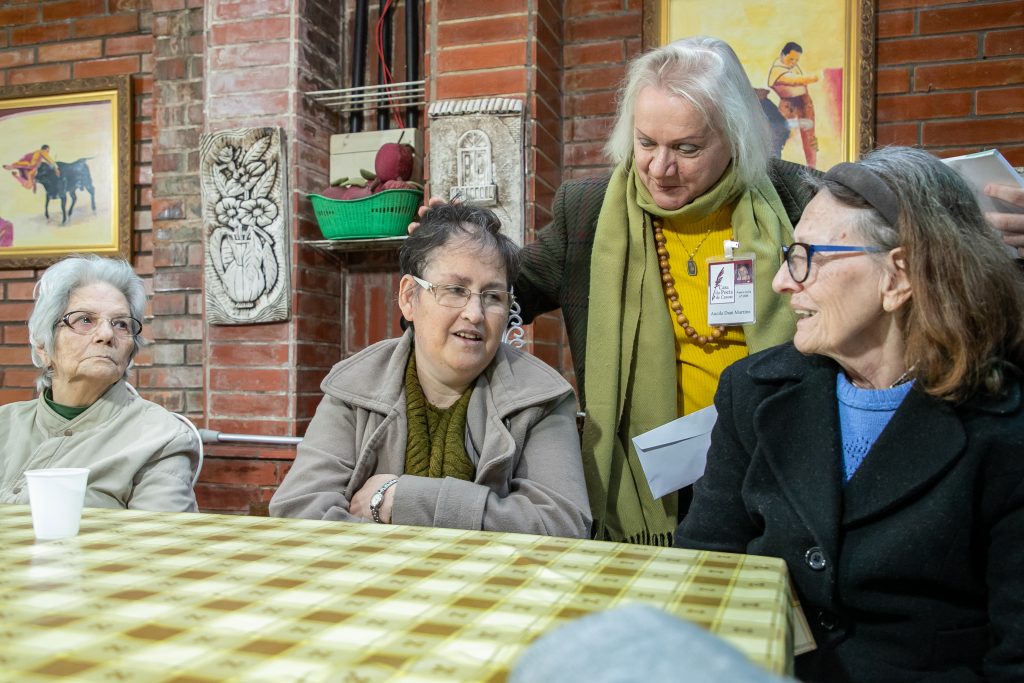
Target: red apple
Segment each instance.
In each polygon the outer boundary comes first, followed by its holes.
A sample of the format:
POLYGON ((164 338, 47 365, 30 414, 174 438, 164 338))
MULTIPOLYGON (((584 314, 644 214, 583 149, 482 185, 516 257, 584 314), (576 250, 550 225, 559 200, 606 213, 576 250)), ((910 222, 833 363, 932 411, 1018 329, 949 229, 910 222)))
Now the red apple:
POLYGON ((350 185, 332 186, 327 188, 319 194, 327 198, 338 200, 349 200, 362 198, 370 195, 371 193, 369 189, 365 187, 350 185))
POLYGON ((404 189, 421 190, 422 188, 418 185, 409 181, 396 179, 387 181, 381 184, 375 191, 376 192, 395 189, 404 189))
POLYGON ((383 182, 394 180, 408 180, 412 177, 414 155, 415 151, 411 145, 398 143, 385 143, 380 148, 375 157, 375 171, 378 179, 383 182))

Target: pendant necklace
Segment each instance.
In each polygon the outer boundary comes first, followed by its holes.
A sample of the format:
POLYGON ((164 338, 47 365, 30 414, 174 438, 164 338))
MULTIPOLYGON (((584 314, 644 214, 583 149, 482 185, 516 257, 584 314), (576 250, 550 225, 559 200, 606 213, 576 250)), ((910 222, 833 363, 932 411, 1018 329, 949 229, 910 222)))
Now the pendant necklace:
MULTIPOLYGON (((713 230, 713 225, 705 234, 698 243, 695 249, 687 252, 688 258, 686 266, 687 270, 687 275, 693 277, 698 274, 698 268, 695 260, 695 256, 701 247, 708 238, 713 230)), ((682 244, 682 240, 678 233, 675 234, 682 247, 686 249, 685 245, 682 244)), ((663 229, 659 220, 659 229, 663 229)))
POLYGON ((896 387, 910 380, 911 378, 911 373, 915 370, 916 365, 911 365, 908 369, 901 374, 889 387, 891 389, 896 387))

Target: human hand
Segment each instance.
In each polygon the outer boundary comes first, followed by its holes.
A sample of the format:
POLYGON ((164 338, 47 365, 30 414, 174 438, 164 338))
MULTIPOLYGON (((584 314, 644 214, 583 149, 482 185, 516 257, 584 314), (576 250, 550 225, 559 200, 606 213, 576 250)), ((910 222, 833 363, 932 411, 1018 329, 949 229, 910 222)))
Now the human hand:
MULTIPOLYGON (((382 485, 393 479, 397 479, 399 475, 391 474, 379 474, 370 477, 357 492, 353 495, 349 505, 349 514, 372 520, 372 514, 370 510, 370 504, 372 497, 382 485)), ((381 520, 390 524, 394 493, 398 485, 397 483, 387 489, 384 494, 384 499, 379 512, 381 520)))
MULTIPOLYGON (((429 208, 431 208, 447 203, 442 197, 433 196, 428 199, 427 205, 423 205, 418 208, 417 215, 420 219, 424 215, 429 208)), ((409 234, 413 233, 421 224, 417 221, 409 223, 407 230, 409 234)))
POLYGON ((1017 249, 1018 255, 1024 257, 1024 188, 1016 188, 1005 184, 989 183, 984 190, 985 194, 1008 203, 1021 207, 1022 213, 994 212, 985 213, 987 220, 1002 233, 1004 242, 1017 249))

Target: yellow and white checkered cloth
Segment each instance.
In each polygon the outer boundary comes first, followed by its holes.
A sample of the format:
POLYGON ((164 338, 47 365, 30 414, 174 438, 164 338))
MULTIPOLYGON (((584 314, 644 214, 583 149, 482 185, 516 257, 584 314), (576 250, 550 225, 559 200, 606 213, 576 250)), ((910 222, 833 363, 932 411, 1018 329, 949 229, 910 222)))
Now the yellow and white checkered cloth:
POLYGON ((778 559, 523 535, 414 527, 233 516, 85 509, 78 538, 36 543, 27 506, 0 506, 0 679, 24 683, 53 680, 200 683, 235 681, 504 681, 519 655, 535 638, 569 620, 622 603, 643 602, 707 627, 769 670, 786 673, 792 665, 786 566, 778 559))

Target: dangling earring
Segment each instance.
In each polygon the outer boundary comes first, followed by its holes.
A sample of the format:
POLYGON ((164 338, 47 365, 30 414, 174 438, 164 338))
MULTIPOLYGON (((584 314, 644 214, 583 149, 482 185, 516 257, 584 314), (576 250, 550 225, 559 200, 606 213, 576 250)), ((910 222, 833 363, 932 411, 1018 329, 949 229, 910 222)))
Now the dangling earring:
POLYGON ((524 347, 525 343, 523 339, 525 332, 522 326, 523 322, 521 316, 521 308, 514 296, 514 288, 510 294, 513 294, 509 312, 508 325, 502 337, 502 342, 506 343, 515 348, 520 349, 524 347))

